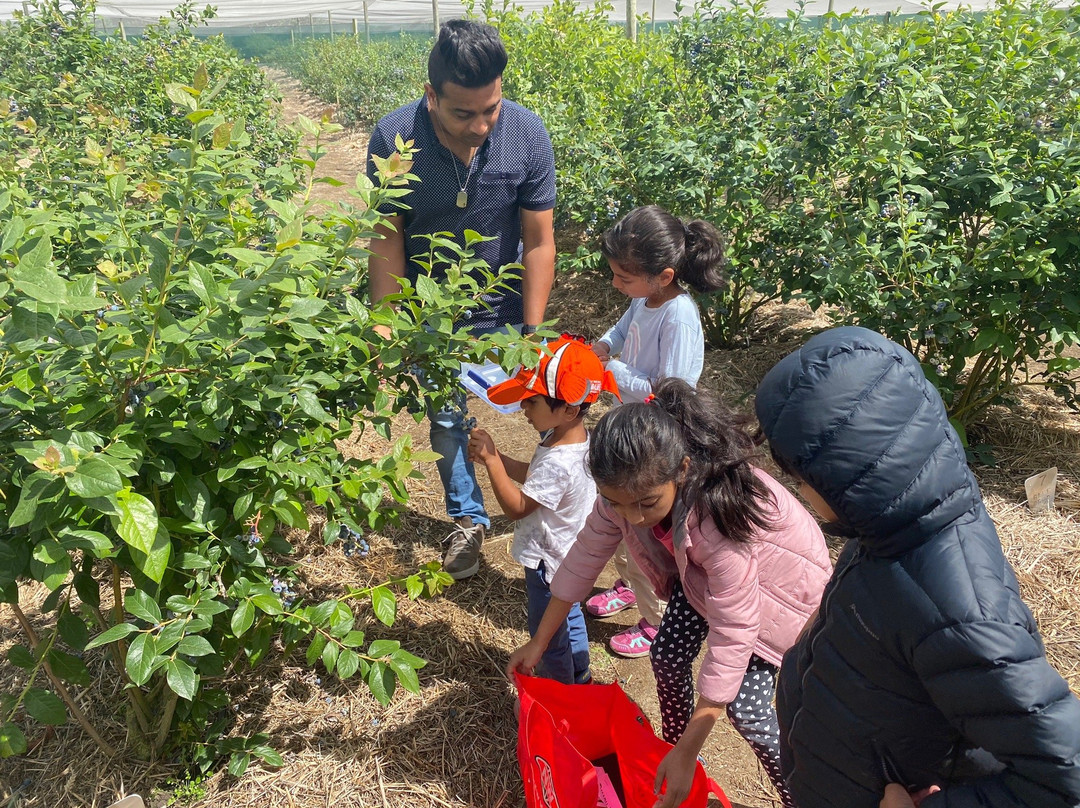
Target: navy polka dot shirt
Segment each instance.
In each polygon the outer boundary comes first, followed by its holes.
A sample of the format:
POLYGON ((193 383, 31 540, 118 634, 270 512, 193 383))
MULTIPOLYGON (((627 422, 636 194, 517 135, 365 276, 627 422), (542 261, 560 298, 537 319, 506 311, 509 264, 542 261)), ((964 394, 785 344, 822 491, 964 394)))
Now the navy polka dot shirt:
MULTIPOLYGON (((385 205, 382 212, 404 216, 407 276, 414 281, 419 269, 413 258, 427 259, 431 243, 421 236, 438 232, 451 232, 461 241, 466 228, 495 239, 474 246, 475 255, 493 268, 520 262, 522 253, 520 210, 544 211, 555 207, 555 170, 551 140, 539 116, 504 98, 496 125, 474 159, 476 164, 465 188, 469 200, 465 208, 457 208, 457 196, 470 170, 437 139, 424 97, 387 115, 376 124, 369 144, 367 171, 372 180, 378 183, 371 155, 386 157, 395 152, 395 135, 414 142, 417 151, 411 171, 421 182, 400 200, 409 206, 408 211, 385 205)), ((484 298, 492 308, 475 310, 469 324, 480 328, 523 323, 521 280, 513 280, 507 292, 484 298)), ((433 277, 442 277, 436 266, 433 277)))

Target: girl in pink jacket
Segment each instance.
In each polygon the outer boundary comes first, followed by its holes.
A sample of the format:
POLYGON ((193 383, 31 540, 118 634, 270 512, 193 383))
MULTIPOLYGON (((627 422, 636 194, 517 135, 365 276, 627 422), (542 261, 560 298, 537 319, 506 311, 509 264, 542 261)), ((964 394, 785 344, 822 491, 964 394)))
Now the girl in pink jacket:
POLYGON ((645 404, 626 404, 605 414, 592 433, 588 462, 601 497, 550 585, 552 596, 535 636, 511 655, 507 671, 531 672, 572 605, 585 597, 622 540, 658 595, 669 602, 650 652, 660 706, 663 738, 675 746, 657 770, 657 808, 676 808, 689 791, 699 753, 714 723, 724 711, 764 765, 786 808, 794 806, 780 777, 778 731, 773 699, 778 665, 819 602, 832 565, 818 523, 780 483, 750 463, 756 443, 747 430, 749 417, 739 416, 715 399, 675 378, 661 381, 645 404), (697 680, 696 706, 692 666, 704 642, 707 651, 697 680))

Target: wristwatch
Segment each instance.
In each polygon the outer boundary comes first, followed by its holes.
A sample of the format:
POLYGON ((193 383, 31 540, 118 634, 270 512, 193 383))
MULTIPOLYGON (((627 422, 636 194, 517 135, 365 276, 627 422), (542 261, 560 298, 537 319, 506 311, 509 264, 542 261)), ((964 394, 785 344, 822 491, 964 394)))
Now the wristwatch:
POLYGON ((521 329, 521 334, 524 336, 528 336, 536 333, 537 329, 537 325, 524 324, 521 329))

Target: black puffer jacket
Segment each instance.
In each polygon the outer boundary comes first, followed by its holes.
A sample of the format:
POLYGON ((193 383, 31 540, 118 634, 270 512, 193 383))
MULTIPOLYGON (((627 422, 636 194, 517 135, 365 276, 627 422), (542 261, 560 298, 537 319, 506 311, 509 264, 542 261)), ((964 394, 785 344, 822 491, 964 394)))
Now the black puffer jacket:
POLYGON ((1048 663, 1035 621, 1019 596, 1017 583, 940 399, 909 352, 874 332, 849 326, 822 333, 770 370, 757 392, 757 414, 776 456, 822 496, 854 537, 843 550, 816 619, 783 660, 777 697, 784 772, 799 808, 877 808, 887 782, 898 782, 912 789, 937 784, 944 790, 925 799, 922 808, 985 806, 1051 808, 1080 805, 1080 702, 1048 663), (998 772, 961 778, 959 763, 971 746, 989 751, 998 772))

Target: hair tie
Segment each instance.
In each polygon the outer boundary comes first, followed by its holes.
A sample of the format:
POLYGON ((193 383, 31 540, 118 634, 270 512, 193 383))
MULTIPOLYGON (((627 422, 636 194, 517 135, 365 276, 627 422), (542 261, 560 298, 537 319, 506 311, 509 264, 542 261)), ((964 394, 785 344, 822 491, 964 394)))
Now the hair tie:
POLYGON ((643 400, 644 405, 650 405, 654 404, 656 400, 656 396, 653 394, 648 394, 643 400))
POLYGON ((689 242, 691 238, 691 230, 688 224, 680 221, 682 226, 684 237, 684 241, 689 242))

